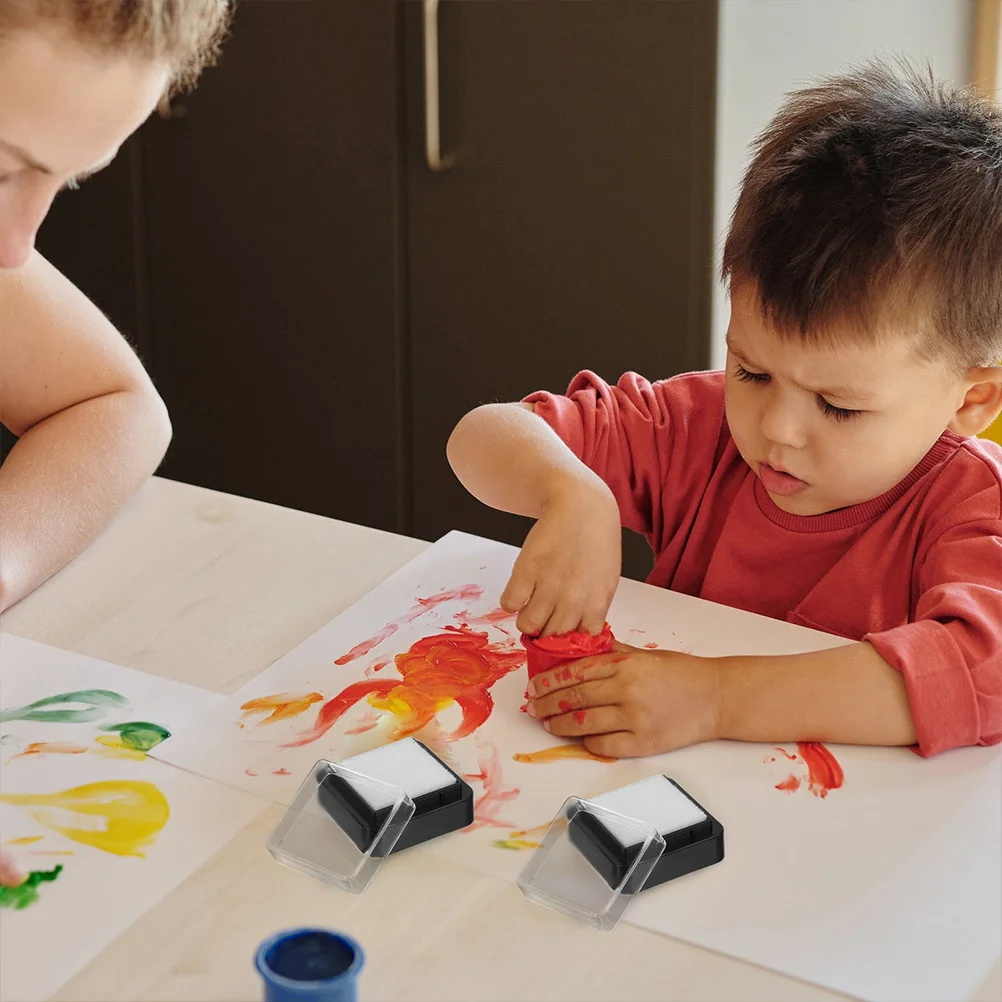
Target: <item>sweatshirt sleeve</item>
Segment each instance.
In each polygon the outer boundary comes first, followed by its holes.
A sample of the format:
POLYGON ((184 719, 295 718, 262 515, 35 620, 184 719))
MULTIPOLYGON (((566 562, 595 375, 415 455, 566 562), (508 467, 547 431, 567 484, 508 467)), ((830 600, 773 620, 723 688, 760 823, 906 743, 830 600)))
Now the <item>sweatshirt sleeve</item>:
POLYGON ((989 490, 981 500, 988 509, 987 516, 956 524, 940 533, 927 550, 916 577, 917 595, 913 622, 865 637, 888 663, 903 674, 921 754, 928 756, 955 747, 978 744, 991 745, 1002 741, 1002 525, 998 486, 993 499, 989 490))
POLYGON ((609 486, 619 505, 622 526, 651 537, 659 528, 662 489, 666 464, 672 448, 673 428, 665 383, 652 383, 634 373, 624 374, 616 385, 609 384, 588 370, 576 376, 563 396, 540 391, 525 398, 577 456, 609 486))

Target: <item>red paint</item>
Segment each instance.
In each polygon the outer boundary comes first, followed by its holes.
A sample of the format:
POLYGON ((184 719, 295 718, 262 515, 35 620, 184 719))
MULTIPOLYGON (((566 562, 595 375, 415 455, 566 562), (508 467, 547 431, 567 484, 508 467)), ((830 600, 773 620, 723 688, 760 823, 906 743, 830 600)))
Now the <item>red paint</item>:
POLYGON ((648 642, 642 645, 646 649, 658 649, 659 645, 654 642, 648 642))
POLYGON ((284 767, 273 771, 273 775, 284 776, 291 775, 290 771, 284 767))
POLYGON ((476 632, 464 627, 445 626, 444 632, 419 639, 404 653, 397 655, 394 660, 401 679, 368 679, 349 685, 321 708, 313 728, 285 747, 303 746, 323 736, 349 708, 365 697, 375 709, 391 713, 399 719, 389 737, 391 741, 415 734, 433 720, 438 712, 453 701, 462 709, 462 721, 449 739, 456 740, 471 734, 489 718, 494 705, 489 689, 503 676, 525 664, 525 652, 506 644, 490 644, 486 632, 476 632))
POLYGON ((520 707, 520 712, 525 713, 527 713, 528 709, 528 705, 527 703, 523 703, 520 707))
POLYGON ((549 680, 545 678, 541 680, 542 682, 543 687, 549 689, 551 684, 549 680))
MULTIPOLYGON (((521 641, 528 651, 528 669, 530 678, 545 671, 552 669, 565 662, 607 652, 615 642, 611 629, 606 623, 603 631, 595 636, 579 631, 542 637, 533 637, 522 633, 521 641)), ((565 680, 571 680, 568 672, 565 680)))
POLYGON ((558 707, 562 713, 568 713, 572 712, 573 708, 572 704, 566 700, 560 700, 558 703, 558 707))
POLYGON ((486 825, 511 829, 515 826, 501 817, 501 812, 505 807, 519 796, 520 788, 507 786, 503 778, 499 750, 493 743, 478 743, 478 764, 480 772, 477 777, 483 785, 483 793, 474 802, 475 820, 468 830, 486 825))
POLYGON ((586 720, 586 712, 582 710, 578 710, 580 711, 575 711, 573 715, 575 720, 579 725, 583 725, 586 720))
POLYGON ((254 771, 248 768, 249 769, 245 769, 245 774, 251 777, 256 777, 258 774, 254 771))
POLYGON ((800 779, 791 773, 786 779, 775 785, 776 789, 789 793, 796 791, 800 785, 800 779))
POLYGON ((775 750, 779 752, 789 760, 792 761, 798 761, 798 756, 791 753, 782 748, 777 746, 775 750))
POLYGON ((387 625, 376 634, 360 643, 335 661, 335 665, 344 665, 364 656, 395 633, 403 626, 413 622, 435 607, 444 603, 454 601, 472 601, 482 597, 482 587, 471 584, 438 593, 426 598, 418 598, 415 605, 405 614, 387 625))
POLYGON ((372 665, 369 670, 372 672, 378 672, 385 668, 391 663, 391 658, 386 660, 380 661, 372 665))
POLYGON ((466 610, 456 613, 454 619, 466 626, 483 628, 494 627, 505 633, 508 633, 499 624, 506 622, 514 622, 517 614, 511 613, 500 607, 498 607, 482 615, 475 616, 466 610))
POLYGON ((564 668, 559 672, 557 676, 558 680, 563 681, 572 681, 573 677, 570 668, 564 668))
POLYGON ((844 773, 837 759, 825 745, 817 742, 798 742, 798 748, 809 769, 808 782, 811 793, 822 798, 826 797, 831 790, 841 788, 844 780, 844 773))

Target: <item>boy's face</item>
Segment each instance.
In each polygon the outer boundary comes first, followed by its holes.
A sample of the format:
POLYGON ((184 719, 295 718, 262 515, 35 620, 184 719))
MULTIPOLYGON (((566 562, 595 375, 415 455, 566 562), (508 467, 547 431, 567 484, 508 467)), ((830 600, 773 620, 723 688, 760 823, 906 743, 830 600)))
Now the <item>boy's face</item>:
POLYGON ((861 346, 847 342, 835 348, 810 346, 794 340, 782 341, 763 319, 753 285, 744 283, 732 289, 726 376, 726 414, 730 431, 743 458, 755 472, 778 507, 791 514, 816 515, 870 500, 889 490, 912 470, 950 423, 964 399, 966 384, 942 361, 922 361, 915 358, 914 343, 907 332, 892 333, 875 345, 861 346))
POLYGON ((18 268, 28 260, 37 231, 58 191, 79 177, 99 170, 113 159, 120 145, 149 115, 167 85, 168 71, 164 65, 136 58, 95 53, 56 29, 45 27, 18 29, 0 40, 0 268, 18 268))

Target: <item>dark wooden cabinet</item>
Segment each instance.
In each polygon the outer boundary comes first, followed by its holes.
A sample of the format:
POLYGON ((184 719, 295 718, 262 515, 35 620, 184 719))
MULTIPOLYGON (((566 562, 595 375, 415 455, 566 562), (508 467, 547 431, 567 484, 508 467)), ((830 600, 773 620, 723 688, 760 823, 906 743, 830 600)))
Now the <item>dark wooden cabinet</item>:
POLYGON ((109 171, 59 199, 40 236, 40 248, 93 298, 137 345, 172 413, 176 435, 162 473, 170 477, 432 539, 453 526, 518 543, 527 524, 478 506, 455 482, 443 456, 448 432, 461 414, 479 402, 518 397, 537 387, 560 389, 583 366, 613 379, 628 368, 656 377, 707 364, 711 268, 716 0, 441 0, 437 17, 438 114, 448 170, 431 170, 425 156, 427 5, 419 0, 243 0, 219 66, 207 72, 197 92, 175 100, 169 115, 151 118, 109 171))

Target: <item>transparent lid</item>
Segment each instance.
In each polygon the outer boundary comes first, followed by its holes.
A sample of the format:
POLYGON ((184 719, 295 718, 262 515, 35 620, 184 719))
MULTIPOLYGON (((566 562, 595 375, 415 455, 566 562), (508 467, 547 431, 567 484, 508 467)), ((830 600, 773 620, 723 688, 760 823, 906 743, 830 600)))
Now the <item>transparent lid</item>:
POLYGON ((394 785, 379 781, 337 763, 321 760, 316 763, 266 841, 267 849, 279 862, 352 893, 361 893, 372 879, 382 862, 390 853, 415 811, 415 804, 404 790, 394 785))
POLYGON ((655 826, 572 796, 563 805, 517 878, 518 885, 527 897, 577 920, 606 931, 614 929, 630 904, 642 888, 665 847, 665 840, 655 826))

